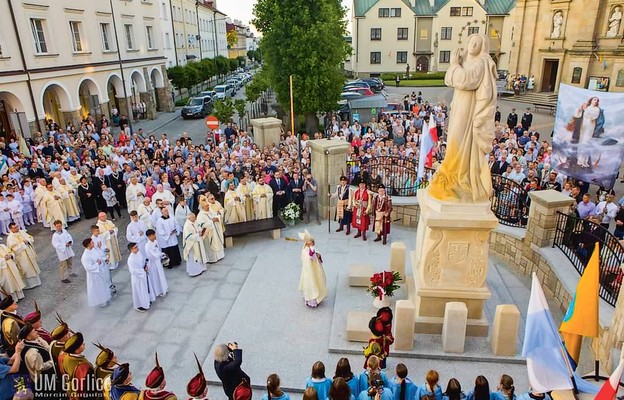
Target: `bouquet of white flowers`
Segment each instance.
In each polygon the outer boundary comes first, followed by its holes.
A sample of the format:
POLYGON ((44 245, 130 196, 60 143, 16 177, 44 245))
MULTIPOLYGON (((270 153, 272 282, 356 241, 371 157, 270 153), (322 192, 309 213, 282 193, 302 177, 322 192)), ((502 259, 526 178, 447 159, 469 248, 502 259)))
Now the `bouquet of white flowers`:
POLYGON ((301 217, 301 208, 296 203, 292 202, 291 202, 284 208, 282 212, 282 216, 285 220, 290 221, 295 221, 301 217))

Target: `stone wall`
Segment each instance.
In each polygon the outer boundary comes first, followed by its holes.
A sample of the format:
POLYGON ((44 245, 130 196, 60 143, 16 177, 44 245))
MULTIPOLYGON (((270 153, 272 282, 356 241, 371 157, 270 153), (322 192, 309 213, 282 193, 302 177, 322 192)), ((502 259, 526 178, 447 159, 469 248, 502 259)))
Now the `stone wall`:
POLYGON ((396 223, 400 224, 404 226, 416 228, 417 227, 420 214, 420 209, 419 205, 393 205, 393 210, 391 214, 391 219, 392 223, 396 223))

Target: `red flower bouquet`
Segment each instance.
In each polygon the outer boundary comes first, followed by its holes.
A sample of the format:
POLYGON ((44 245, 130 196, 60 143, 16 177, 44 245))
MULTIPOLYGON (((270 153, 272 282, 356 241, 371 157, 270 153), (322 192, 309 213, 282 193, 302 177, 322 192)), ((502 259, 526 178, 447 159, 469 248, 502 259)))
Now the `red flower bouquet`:
POLYGON ((385 272, 375 273, 370 279, 370 284, 366 291, 374 297, 378 297, 383 300, 383 296, 393 296, 394 291, 400 287, 396 282, 402 279, 400 273, 395 271, 383 271, 385 272))

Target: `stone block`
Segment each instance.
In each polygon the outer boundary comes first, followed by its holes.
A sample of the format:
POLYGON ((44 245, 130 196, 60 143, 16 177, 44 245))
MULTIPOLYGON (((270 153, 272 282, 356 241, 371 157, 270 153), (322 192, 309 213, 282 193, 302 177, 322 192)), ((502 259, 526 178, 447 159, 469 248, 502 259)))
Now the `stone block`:
POLYGON ((448 302, 445 307, 444 320, 442 330, 442 339, 443 351, 449 353, 463 353, 464 349, 466 333, 466 329, 468 314, 468 310, 465 303, 457 302, 448 302))
POLYGON ((228 248, 232 248, 233 246, 233 237, 226 237, 225 240, 225 247, 228 248))
POLYGON ((368 312, 354 311, 349 311, 347 317, 347 340, 351 341, 360 342, 368 342, 371 336, 371 333, 368 327, 368 324, 370 320, 374 315, 368 312))
POLYGON ((391 245, 390 264, 390 268, 392 271, 396 271, 400 273, 401 277, 405 280, 405 274, 406 252, 406 245, 402 242, 393 242, 391 245))
POLYGON ((517 342, 520 317, 520 312, 517 306, 512 304, 501 304, 496 307, 490 343, 493 354, 497 356, 515 356, 517 349, 517 342))
POLYGON ((396 303, 396 307, 394 315, 394 348, 397 350, 412 350, 413 348, 414 337, 415 307, 414 302, 407 300, 398 300, 396 303))
POLYGON ((370 279, 375 272, 374 266, 365 264, 352 264, 349 269, 349 286, 358 287, 368 287, 370 283, 370 279))
POLYGON ((272 230, 272 236, 273 240, 277 240, 280 239, 281 235, 281 229, 276 229, 272 230))

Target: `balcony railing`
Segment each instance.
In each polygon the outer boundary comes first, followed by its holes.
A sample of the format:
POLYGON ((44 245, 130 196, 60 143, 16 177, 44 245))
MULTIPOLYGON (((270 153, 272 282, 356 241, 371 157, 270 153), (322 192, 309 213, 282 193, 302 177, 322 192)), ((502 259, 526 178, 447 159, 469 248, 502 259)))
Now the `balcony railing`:
POLYGON ((521 185, 514 181, 503 177, 500 175, 492 175, 492 182, 493 194, 491 200, 491 209, 498 219, 501 224, 517 227, 525 227, 528 220, 528 204, 529 200, 527 192, 521 185))
POLYGON ((428 185, 427 177, 434 171, 429 168, 425 168, 425 179, 417 181, 418 161, 394 156, 379 156, 363 162, 359 160, 346 162, 346 174, 349 184, 356 185, 360 180, 364 180, 370 190, 376 191, 381 183, 386 187, 386 192, 393 196, 416 196, 418 189, 422 189, 428 185))

